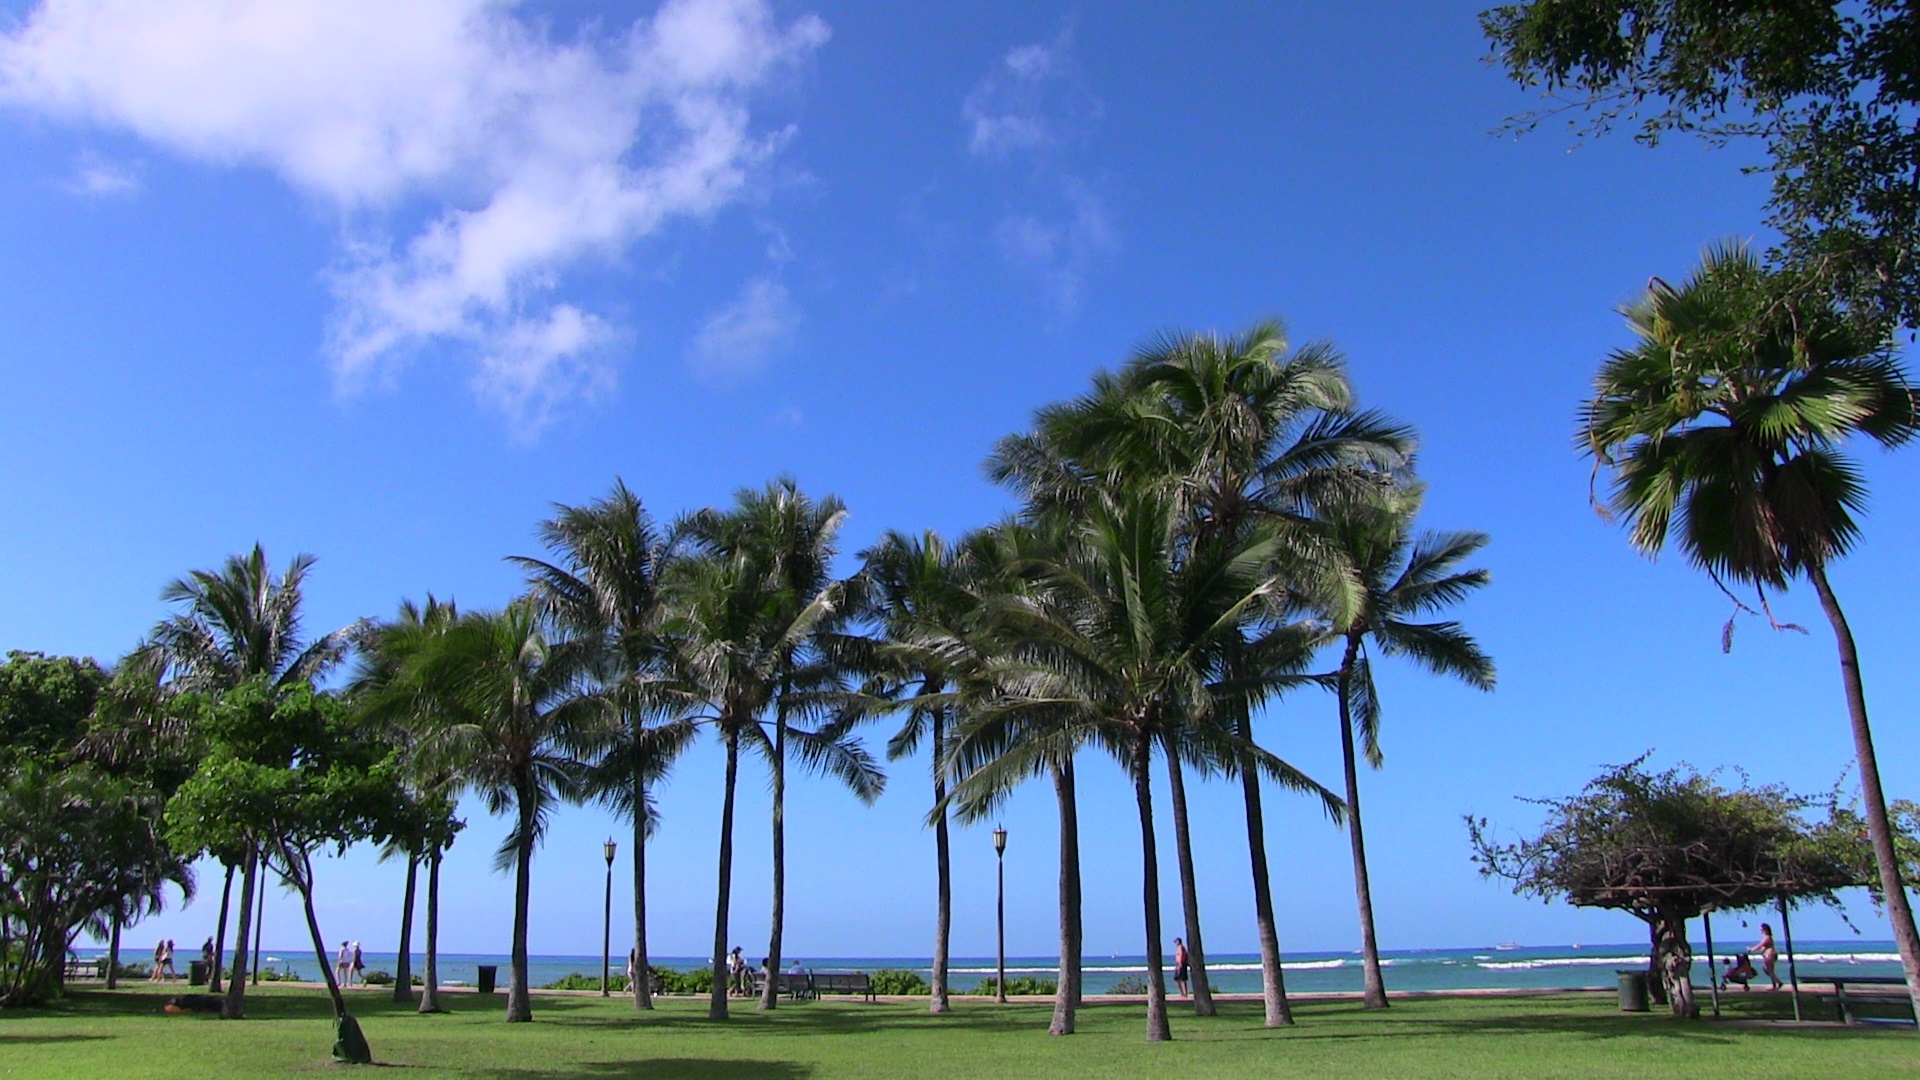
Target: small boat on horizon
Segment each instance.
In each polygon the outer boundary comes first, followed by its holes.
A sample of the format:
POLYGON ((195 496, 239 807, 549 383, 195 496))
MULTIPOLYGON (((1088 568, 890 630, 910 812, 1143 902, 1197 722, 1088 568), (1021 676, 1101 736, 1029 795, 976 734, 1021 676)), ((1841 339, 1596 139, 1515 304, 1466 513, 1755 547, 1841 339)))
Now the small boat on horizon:
POLYGON ((1494 947, 1497 951, 1510 951, 1522 948, 1520 944, 1516 942, 1509 941, 1498 944, 1494 947))

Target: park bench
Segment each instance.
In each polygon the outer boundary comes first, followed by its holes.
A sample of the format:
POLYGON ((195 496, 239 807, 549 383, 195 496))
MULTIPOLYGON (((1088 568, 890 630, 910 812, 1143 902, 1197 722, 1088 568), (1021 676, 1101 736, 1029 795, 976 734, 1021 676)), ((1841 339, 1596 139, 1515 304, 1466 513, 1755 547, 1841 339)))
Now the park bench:
MULTIPOLYGON (((775 976, 776 994, 785 995, 795 1000, 813 997, 813 988, 809 976, 804 974, 781 973, 775 976)), ((764 991, 766 975, 757 972, 752 975, 753 996, 757 997, 764 991)))
POLYGON ((867 973, 862 972, 848 973, 811 973, 814 992, 816 996, 830 993, 862 995, 868 1003, 876 1000, 870 977, 867 973))
POLYGON ((69 957, 65 963, 63 981, 71 981, 77 979, 105 979, 105 968, 107 961, 103 959, 85 960, 69 957))
POLYGON ((1910 1023, 1914 1021, 1903 1018, 1858 1017, 1852 1006, 1860 1000, 1888 1003, 1903 1004, 1912 1001, 1905 991, 1905 978, 1886 976, 1831 975, 1820 973, 1806 976, 1806 981, 1830 983, 1834 989, 1832 1000, 1835 1006, 1836 1018, 1843 1023, 1877 1022, 1910 1023), (1849 985, 1859 988, 1898 987, 1897 995, 1870 988, 1864 995, 1857 990, 1850 1001, 1847 989, 1849 985))

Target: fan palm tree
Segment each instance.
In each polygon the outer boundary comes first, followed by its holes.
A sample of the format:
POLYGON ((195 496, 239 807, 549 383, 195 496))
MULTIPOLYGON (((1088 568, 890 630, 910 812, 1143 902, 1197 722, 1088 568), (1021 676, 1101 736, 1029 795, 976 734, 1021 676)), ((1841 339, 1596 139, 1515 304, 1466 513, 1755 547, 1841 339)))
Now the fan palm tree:
POLYGON ((1765 269, 1740 245, 1710 248, 1699 268, 1677 288, 1656 279, 1643 298, 1624 311, 1638 342, 1608 357, 1580 414, 1578 444, 1613 481, 1608 506, 1626 522, 1632 546, 1651 558, 1672 539, 1687 559, 1719 583, 1752 586, 1762 599, 1802 576, 1812 585, 1836 639, 1868 827, 1881 887, 1913 1001, 1920 1008, 1920 940, 1897 860, 1875 753, 1854 636, 1829 579, 1828 568, 1855 542, 1866 494, 1863 479, 1842 448, 1861 435, 1890 448, 1904 444, 1920 429, 1914 391, 1885 336, 1870 336, 1839 312, 1765 269))
MULTIPOLYGON (((247 554, 231 556, 218 571, 196 570, 166 585, 160 599, 183 609, 156 625, 132 659, 170 673, 173 688, 217 695, 253 678, 267 679, 278 689, 317 679, 342 660, 365 624, 358 622, 307 643, 302 637, 301 609, 306 578, 316 560, 312 555, 298 554, 276 578, 260 544, 247 554)), ((252 898, 257 887, 260 859, 256 848, 242 853, 241 905, 236 930, 236 957, 222 1015, 234 1019, 243 1016, 252 898)))
MULTIPOLYGON (((1150 486, 1175 503, 1185 533, 1200 542, 1221 542, 1253 528, 1277 529, 1291 591, 1335 613, 1351 605, 1356 591, 1350 573, 1320 537, 1310 515, 1314 502, 1369 485, 1368 474, 1405 465, 1413 445, 1412 431, 1377 413, 1357 410, 1340 355, 1323 343, 1292 350, 1281 324, 1267 320, 1232 338, 1209 333, 1168 335, 1142 348, 1118 375, 1101 373, 1089 395, 1039 411, 1033 433, 1002 440, 989 463, 989 474, 1023 493, 1031 505, 1073 510, 1099 482, 1150 486)), ((1242 782, 1268 1027, 1291 1023, 1271 896, 1258 768, 1248 761, 1226 763, 1242 782)), ((1231 682, 1275 693, 1298 675, 1302 637, 1290 630, 1257 649, 1230 645, 1226 662, 1231 682), (1265 673, 1248 658, 1253 651, 1272 659, 1280 643, 1285 662, 1265 673)), ((1212 1012, 1190 859, 1183 859, 1182 890, 1194 970, 1196 1012, 1212 1012)), ((1253 716, 1243 695, 1223 703, 1219 719, 1243 745, 1253 743, 1253 716)), ((1183 829, 1176 827, 1177 847, 1191 849, 1183 829)), ((1170 778, 1183 767, 1177 758, 1169 760, 1170 778)))
POLYGON ((1333 504, 1322 510, 1331 541, 1346 558, 1362 587, 1362 602, 1334 627, 1343 644, 1336 680, 1348 826, 1362 939, 1365 1008, 1388 1007, 1377 946, 1361 818, 1355 746, 1356 734, 1368 764, 1378 769, 1383 760, 1378 743, 1379 701, 1372 678, 1369 642, 1384 656, 1403 656, 1435 673, 1452 676, 1480 690, 1494 688, 1494 664, 1457 622, 1413 622, 1460 602, 1491 579, 1484 569, 1461 570, 1461 563, 1489 542, 1485 534, 1474 532, 1428 534, 1415 539, 1411 529, 1423 500, 1424 488, 1415 482, 1381 487, 1373 497, 1333 504))
POLYGON ((651 723, 684 702, 671 684, 663 619, 662 573, 673 554, 639 499, 618 478, 608 496, 581 507, 556 504, 554 516, 539 525, 540 538, 558 562, 522 557, 513 560, 528 571, 531 590, 577 641, 599 646, 594 665, 599 686, 619 721, 619 738, 602 748, 587 778, 587 790, 627 818, 631 825, 635 977, 631 988, 636 1008, 652 1010, 646 904, 646 844, 655 820, 650 787, 662 780, 695 731, 689 722, 651 723))
POLYGON ((549 642, 538 604, 523 598, 499 612, 462 614, 406 659, 405 680, 436 701, 416 751, 423 768, 448 770, 458 789, 476 792, 491 814, 514 814, 514 825, 495 854, 496 870, 515 869, 515 893, 507 1021, 532 1020, 527 973, 528 910, 532 856, 558 803, 580 798, 585 765, 579 757, 582 748, 604 737, 606 709, 583 689, 591 651, 566 641, 549 642))

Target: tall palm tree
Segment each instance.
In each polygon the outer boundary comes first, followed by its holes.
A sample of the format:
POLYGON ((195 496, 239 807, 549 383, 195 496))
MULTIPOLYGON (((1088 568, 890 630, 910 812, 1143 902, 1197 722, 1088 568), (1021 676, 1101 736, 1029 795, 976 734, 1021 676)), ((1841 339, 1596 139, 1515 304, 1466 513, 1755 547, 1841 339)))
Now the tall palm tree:
POLYGON ((1857 435, 1891 448, 1908 442, 1920 428, 1915 392, 1885 336, 1871 336, 1830 306, 1762 267, 1743 247, 1731 244, 1709 250, 1699 268, 1677 288, 1657 280, 1625 313, 1638 342, 1608 357, 1581 412, 1578 445, 1612 476, 1609 507, 1626 522, 1633 547, 1652 557, 1672 538, 1688 560, 1721 584, 1751 585, 1761 598, 1802 576, 1813 586, 1836 639, 1869 832, 1884 898, 1915 1008, 1920 1008, 1920 941, 1896 856, 1876 759, 1855 639, 1829 579, 1828 568, 1853 546, 1866 493, 1861 474, 1841 450, 1857 435))
MULTIPOLYGON (((805 764, 840 777, 864 800, 876 798, 884 781, 870 759, 846 734, 845 725, 828 724, 805 732, 792 725, 804 717, 825 721, 845 699, 844 684, 849 671, 835 642, 856 605, 848 602, 846 583, 835 580, 830 569, 846 508, 835 496, 813 501, 789 478, 780 478, 760 490, 738 491, 732 510, 696 512, 681 527, 682 534, 698 551, 740 565, 744 588, 763 603, 748 631, 759 638, 757 655, 768 694, 761 705, 771 713, 772 733, 756 735, 752 743, 770 762, 772 805, 772 891, 768 970, 780 969, 784 922, 786 764, 791 742, 805 764)), ((776 980, 766 981, 758 1008, 775 1009, 779 995, 776 980)))
POLYGON ((916 754, 923 739, 929 742, 935 811, 933 825, 936 853, 936 921, 929 1012, 942 1015, 950 1009, 948 978, 951 918, 951 878, 945 761, 951 730, 951 694, 958 675, 953 666, 966 660, 962 623, 973 604, 962 577, 961 549, 951 548, 931 530, 917 538, 889 530, 876 545, 860 553, 870 596, 867 608, 880 621, 885 640, 895 649, 892 674, 899 684, 914 684, 914 702, 908 706, 906 720, 887 746, 890 761, 916 754))
MULTIPOLYGON (((1152 756, 1180 717, 1202 722, 1217 706, 1225 645, 1257 618, 1274 581, 1268 569, 1277 549, 1271 537, 1247 544, 1190 546, 1182 542, 1174 502, 1153 491, 1135 488, 1116 492, 1095 488, 1056 559, 1040 570, 1038 595, 995 613, 1017 645, 991 660, 994 682, 1008 693, 1005 702, 976 710, 983 723, 1006 711, 1065 714, 1121 763, 1133 784, 1141 832, 1149 1041, 1169 1039, 1161 950, 1158 869, 1150 779, 1152 756)), ((1032 772, 1035 755, 1055 752, 1046 742, 1024 742, 968 777, 967 783, 997 788, 1007 776, 1032 772)), ((1331 810, 1338 800, 1280 760, 1256 747, 1235 745, 1234 750, 1255 755, 1268 774, 1293 787, 1319 792, 1331 810)))
POLYGON ((1494 664, 1457 622, 1414 622, 1458 603, 1491 580, 1485 569, 1460 570, 1461 563, 1489 542, 1484 533, 1456 532, 1413 536, 1412 527, 1425 495, 1422 484, 1383 485, 1374 496, 1332 504, 1322 509, 1332 543, 1346 558, 1361 586, 1361 602, 1333 627, 1343 641, 1336 681, 1348 827, 1362 938, 1365 1008, 1388 1007, 1377 946, 1359 799, 1355 735, 1370 766, 1378 768, 1383 760, 1378 743, 1380 707, 1372 676, 1369 642, 1384 656, 1403 656, 1437 674, 1450 675, 1480 690, 1494 688, 1494 664))
MULTIPOLYGON (((313 681, 340 662, 365 625, 358 622, 309 642, 302 640, 301 612, 305 580, 316 560, 312 555, 296 555, 281 574, 275 577, 259 543, 248 554, 230 556, 218 571, 196 570, 166 585, 160 599, 183 609, 156 625, 134 659, 170 672, 174 688, 219 694, 253 678, 267 678, 276 689, 313 681)), ((221 1015, 234 1019, 243 1016, 252 898, 256 890, 260 861, 257 849, 242 853, 241 905, 236 930, 236 958, 221 1015)))
POLYGON ((532 591, 577 641, 597 645, 594 667, 601 694, 607 697, 619 722, 619 737, 601 750, 587 778, 587 790, 627 818, 631 825, 635 977, 631 989, 636 1009, 652 1010, 646 904, 646 844, 654 822, 650 786, 660 782, 695 731, 685 720, 653 723, 684 702, 671 683, 663 618, 662 571, 673 554, 638 497, 618 478, 608 495, 584 506, 555 505, 555 515, 539 525, 539 537, 558 562, 522 557, 513 560, 527 570, 532 591))
POLYGON ((532 856, 558 803, 579 798, 585 765, 580 759, 581 748, 603 738, 606 713, 600 702, 583 691, 590 651, 566 641, 548 641, 538 604, 523 598, 497 613, 464 613, 407 660, 406 680, 438 701, 417 752, 425 767, 449 769, 459 788, 477 793, 491 814, 514 814, 514 825, 495 854, 495 869, 515 869, 515 893, 507 1021, 532 1020, 527 971, 527 930, 532 856))
MULTIPOLYGON (((1319 536, 1310 514, 1314 502, 1366 485, 1368 473, 1404 466, 1413 446, 1412 431, 1377 413, 1357 410, 1340 355, 1323 343, 1292 350, 1281 324, 1267 320, 1232 338, 1208 333, 1167 335, 1141 349, 1119 374, 1100 373, 1089 395, 1040 410, 1033 433, 1002 440, 989 464, 989 474, 1022 492, 1031 504, 1073 511, 1098 481, 1152 487, 1176 504, 1183 532, 1201 542, 1224 542, 1253 528, 1278 529, 1290 589, 1337 613, 1353 602, 1351 575, 1319 536)), ((1272 903, 1258 770, 1252 761, 1229 763, 1242 782, 1268 1027, 1291 1023, 1272 903)), ((1286 662, 1269 674, 1298 674, 1298 635, 1288 632, 1256 648, 1249 642, 1228 647, 1229 680, 1241 685, 1266 682, 1250 656, 1273 656, 1275 642, 1285 643, 1286 662)), ((1182 889, 1194 962, 1196 1012, 1212 1012, 1190 860, 1183 860, 1182 889)), ((1219 719, 1243 745, 1253 744, 1253 715, 1244 697, 1224 702, 1219 719)), ((1183 848, 1189 843, 1176 812, 1176 841, 1183 848)), ((1169 761, 1170 777, 1182 767, 1177 759, 1169 761)))

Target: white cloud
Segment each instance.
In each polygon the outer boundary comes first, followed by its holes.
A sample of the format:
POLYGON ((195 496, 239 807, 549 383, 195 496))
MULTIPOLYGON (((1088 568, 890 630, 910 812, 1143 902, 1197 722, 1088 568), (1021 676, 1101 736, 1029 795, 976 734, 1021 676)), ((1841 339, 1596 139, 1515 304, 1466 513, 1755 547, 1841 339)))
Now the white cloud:
POLYGON ((763 0, 671 0, 621 33, 590 29, 567 41, 555 40, 507 0, 45 0, 14 32, 0 36, 0 99, 52 116, 124 130, 196 161, 265 168, 339 213, 347 235, 340 264, 328 275, 340 306, 326 348, 343 389, 395 370, 420 346, 449 339, 471 353, 478 392, 520 425, 537 426, 568 398, 604 391, 613 374, 593 347, 606 339, 606 326, 558 297, 566 273, 585 260, 610 256, 674 218, 707 216, 736 198, 790 133, 755 131, 748 108, 755 93, 817 49, 829 33, 811 14, 781 25, 763 0))
POLYGON ((738 296, 708 319, 695 337, 690 357, 694 369, 709 378, 723 382, 759 371, 790 341, 800 325, 800 311, 782 284, 766 276, 749 280, 738 296))
POLYGON ((131 167, 102 159, 90 153, 80 155, 73 177, 66 185, 67 190, 75 194, 100 198, 130 196, 138 191, 140 184, 137 174, 131 167))
POLYGON ((965 97, 961 112, 968 131, 970 151, 986 158, 1003 158, 1014 153, 1046 150, 1079 141, 1102 113, 1102 103, 1089 91, 1072 56, 1070 26, 1051 45, 1031 44, 1014 47, 965 97))
POLYGON ((961 111, 973 155, 1004 165, 1017 158, 1031 165, 1022 200, 1026 206, 1004 214, 993 231, 993 239, 1006 262, 1038 278, 1058 318, 1071 318, 1078 310, 1088 273, 1118 250, 1118 236, 1101 196, 1072 169, 1075 156, 1104 109, 1088 87, 1073 56, 1071 26, 1067 26, 1050 45, 1032 44, 1013 47, 965 98, 961 111))

